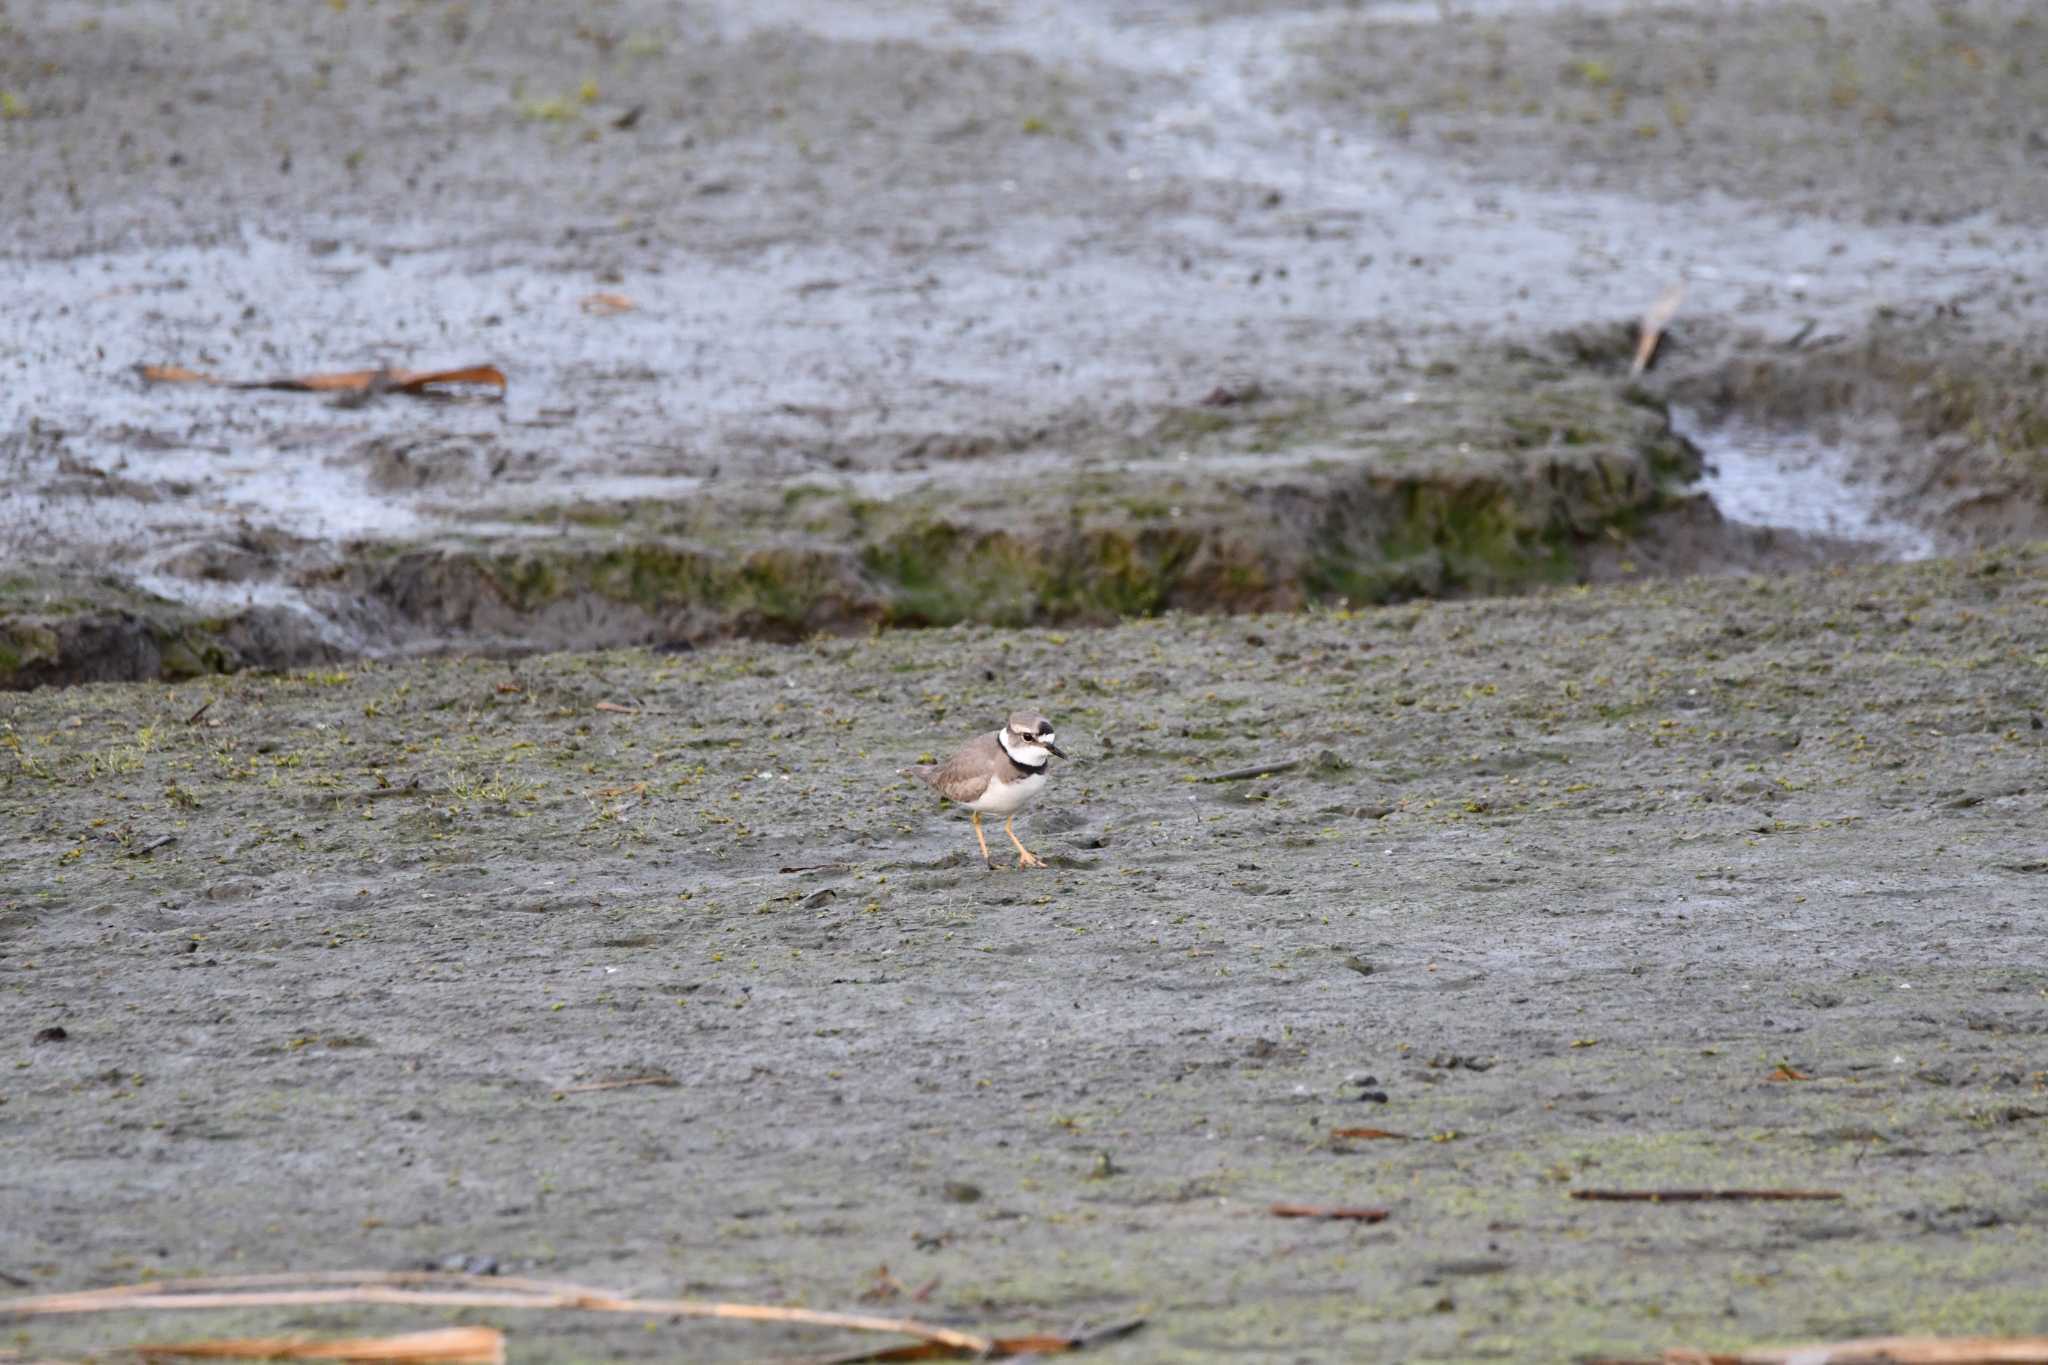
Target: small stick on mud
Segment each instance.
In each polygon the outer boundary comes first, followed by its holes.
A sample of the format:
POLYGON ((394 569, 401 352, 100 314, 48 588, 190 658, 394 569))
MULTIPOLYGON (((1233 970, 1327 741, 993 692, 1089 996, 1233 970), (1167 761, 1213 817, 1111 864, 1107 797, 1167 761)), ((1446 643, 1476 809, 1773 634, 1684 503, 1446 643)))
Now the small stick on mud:
POLYGON ((1373 1223, 1384 1221, 1390 1216, 1389 1210, 1346 1206, 1323 1206, 1283 1203, 1271 1205, 1269 1212, 1275 1217, 1355 1221, 1373 1223))
POLYGON ((186 719, 185 724, 189 726, 197 725, 215 703, 218 698, 210 698, 196 710, 186 719))
POLYGON ((1685 285, 1681 282, 1668 287, 1643 315, 1639 327, 1638 343, 1630 368, 1630 378, 1638 377, 1653 365, 1664 333, 1675 316, 1685 296, 1685 285))
POLYGON ((0 1318, 132 1310, 235 1309, 349 1304, 565 1310, 796 1324, 912 1336, 968 1356, 989 1356, 998 1345, 990 1338, 909 1319, 768 1305, 677 1299, 637 1299, 575 1284, 446 1273, 356 1271, 231 1277, 125 1285, 99 1290, 0 1300, 0 1318), (294 1288, 290 1285, 342 1287, 294 1288))
POLYGON ((1132 1335, 1144 1326, 1146 1319, 1139 1317, 1090 1331, 1078 1329, 1062 1336, 1037 1336, 997 1339, 996 1345, 999 1352, 1006 1351, 1010 1354, 1053 1354, 1078 1352, 1132 1335))
MULTIPOLYGON (((1145 1325, 1145 1319, 1137 1318, 1091 1331, 1077 1330, 1064 1335, 1048 1334, 994 1339, 990 1358, 1079 1353, 1135 1333, 1145 1325)), ((894 1362, 960 1358, 956 1351, 929 1342, 784 1363, 788 1365, 878 1365, 882 1362, 894 1362)))
MULTIPOLYGON (((593 674, 599 682, 622 698, 624 707, 628 707, 635 712, 646 712, 648 708, 640 696, 635 693, 631 687, 624 684, 600 670, 593 670, 593 674)), ((597 705, 598 710, 621 710, 621 703, 600 701, 597 705)))
POLYGON ((1667 1349, 1661 1356, 1661 1365, 2043 1365, 2048 1362, 2048 1336, 2017 1338, 1924 1338, 1902 1337, 1872 1338, 1786 1347, 1755 1348, 1731 1352, 1715 1352, 1686 1348, 1667 1349))
POLYGON ((1571 1199, 1587 1201, 1670 1203, 1724 1201, 1830 1201, 1845 1198, 1839 1191, 1778 1189, 1674 1190, 1621 1190, 1577 1189, 1570 1192, 1571 1199))
POLYGON ((1218 773, 1201 775, 1196 779, 1201 782, 1221 782, 1243 780, 1284 772, 1300 766, 1302 759, 1291 758, 1233 769, 1218 773))
POLYGON ((639 1076, 567 1086, 562 1089, 563 1094, 602 1091, 642 1086, 676 1087, 681 1084, 676 1078, 665 1073, 655 1073, 639 1076))
POLYGON ((197 1359, 330 1360, 356 1363, 389 1362, 401 1365, 505 1365, 505 1337, 499 1330, 481 1325, 423 1331, 383 1337, 328 1340, 264 1337, 145 1344, 132 1349, 149 1362, 173 1358, 197 1359))
POLYGON ((1331 1130, 1330 1137, 1338 1139, 1392 1140, 1407 1141, 1416 1140, 1410 1135, 1373 1127, 1348 1127, 1331 1130))

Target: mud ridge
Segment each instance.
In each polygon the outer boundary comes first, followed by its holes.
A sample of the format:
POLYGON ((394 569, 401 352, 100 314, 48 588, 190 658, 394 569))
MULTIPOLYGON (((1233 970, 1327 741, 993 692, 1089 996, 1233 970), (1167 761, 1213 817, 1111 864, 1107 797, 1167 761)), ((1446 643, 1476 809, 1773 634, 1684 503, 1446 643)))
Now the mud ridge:
POLYGON ((1389 373, 1370 389, 1308 393, 1250 381, 1142 420, 1042 429, 1058 443, 1012 452, 1037 472, 899 474, 881 490, 871 480, 709 483, 695 496, 477 513, 480 522, 507 515, 551 534, 349 542, 294 575, 307 603, 328 617, 324 634, 273 608, 201 617, 150 599, 67 632, 46 613, 7 617, 20 646, 4 676, 17 686, 63 681, 166 678, 246 667, 289 668, 334 655, 336 638, 354 638, 368 654, 440 649, 502 654, 639 644, 687 645, 731 636, 787 640, 887 626, 1098 624, 1173 610, 1240 613, 1526 590, 1584 580, 1602 548, 1631 541, 1678 501, 1698 459, 1655 403, 1552 352, 1511 348, 1389 373))

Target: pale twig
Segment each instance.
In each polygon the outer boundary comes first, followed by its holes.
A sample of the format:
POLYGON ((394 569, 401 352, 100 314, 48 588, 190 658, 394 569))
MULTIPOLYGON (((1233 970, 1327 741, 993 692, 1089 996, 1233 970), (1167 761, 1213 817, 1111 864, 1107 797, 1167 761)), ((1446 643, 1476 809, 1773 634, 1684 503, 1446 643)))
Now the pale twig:
POLYGON ((663 1073, 586 1083, 563 1087, 561 1094, 610 1090, 641 1086, 677 1087, 680 1083, 674 1076, 663 1073))
POLYGON ((1753 1348, 1724 1353, 1681 1348, 1664 1351, 1662 1365, 2043 1365, 2048 1362, 2048 1337, 2037 1336, 2024 1338, 1924 1338, 1902 1337, 1872 1338, 1788 1347, 1753 1348))
POLYGON ((984 1354, 993 1346, 988 1338, 909 1319, 765 1305, 679 1299, 635 1299, 616 1296, 609 1291, 542 1281, 519 1282, 479 1276, 430 1276, 415 1272, 343 1272, 326 1274, 276 1275, 181 1283, 195 1288, 179 1293, 180 1282, 122 1286, 100 1290, 0 1300, 0 1317, 121 1311, 292 1307, 354 1304, 521 1309, 550 1309, 797 1324, 911 1336, 969 1353, 984 1354), (244 1288, 253 1282, 260 1285, 343 1283, 343 1288, 244 1288), (472 1286, 455 1289, 410 1288, 423 1280, 472 1286), (496 1283, 493 1289, 473 1287, 496 1283))

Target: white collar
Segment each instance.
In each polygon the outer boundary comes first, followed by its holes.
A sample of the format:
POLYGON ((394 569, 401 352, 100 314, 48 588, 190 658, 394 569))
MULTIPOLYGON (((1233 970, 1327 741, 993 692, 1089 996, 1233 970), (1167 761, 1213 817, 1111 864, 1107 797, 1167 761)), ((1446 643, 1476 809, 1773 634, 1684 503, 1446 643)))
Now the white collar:
POLYGON ((1034 743, 1025 746, 1037 751, 1038 756, 1035 762, 1028 760, 1012 747, 1010 741, 1011 732, 1007 724, 998 734, 999 744, 1010 759, 1016 766, 1034 774, 1044 770, 1050 760, 1050 753, 1041 746, 1034 743))

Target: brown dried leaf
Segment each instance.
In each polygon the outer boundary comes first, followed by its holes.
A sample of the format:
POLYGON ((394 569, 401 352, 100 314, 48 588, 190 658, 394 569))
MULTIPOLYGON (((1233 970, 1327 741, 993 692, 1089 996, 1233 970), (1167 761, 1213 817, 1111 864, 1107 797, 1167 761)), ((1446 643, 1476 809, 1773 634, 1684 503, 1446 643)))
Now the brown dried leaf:
POLYGON ((220 385, 228 382, 215 376, 181 366, 144 364, 137 367, 138 374, 147 383, 178 383, 220 385))
POLYGON ((495 386, 502 394, 507 388, 507 377, 496 366, 479 365, 446 370, 422 372, 406 371, 387 372, 387 385, 398 392, 419 393, 428 388, 455 385, 495 386))
POLYGON ((611 799, 629 794, 643 797, 649 792, 649 783, 641 781, 626 785, 617 785, 601 788, 591 793, 592 797, 599 799, 611 799))
POLYGON ((144 382, 196 384, 247 390, 356 393, 376 390, 418 395, 434 388, 470 385, 495 387, 502 393, 507 387, 507 378, 496 366, 480 365, 433 371, 418 371, 383 369, 330 372, 252 381, 236 381, 180 366, 147 364, 136 367, 144 382))
POLYGON ((579 307, 585 314, 593 316, 612 316, 635 310, 638 306, 630 297, 614 292, 596 292, 585 296, 579 300, 579 307))

